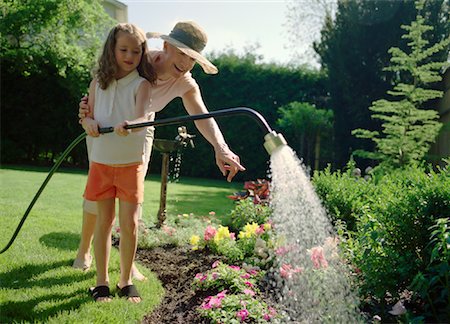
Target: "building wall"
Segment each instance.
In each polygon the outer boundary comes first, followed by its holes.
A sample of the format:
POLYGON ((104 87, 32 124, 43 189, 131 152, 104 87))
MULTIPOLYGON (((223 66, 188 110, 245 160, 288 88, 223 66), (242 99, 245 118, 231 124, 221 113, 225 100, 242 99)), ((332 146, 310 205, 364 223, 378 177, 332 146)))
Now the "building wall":
POLYGON ((119 1, 115 0, 102 0, 102 4, 106 12, 114 19, 121 23, 129 22, 128 21, 128 6, 119 1))

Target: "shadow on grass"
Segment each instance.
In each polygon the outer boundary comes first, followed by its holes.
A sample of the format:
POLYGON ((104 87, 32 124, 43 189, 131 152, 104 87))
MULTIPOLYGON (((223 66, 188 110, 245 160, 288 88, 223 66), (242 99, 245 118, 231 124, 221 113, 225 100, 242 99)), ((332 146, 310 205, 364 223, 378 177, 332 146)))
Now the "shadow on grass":
POLYGON ((44 245, 50 247, 55 248, 59 250, 63 250, 76 251, 78 247, 78 244, 80 240, 80 235, 75 233, 67 232, 54 232, 44 235, 39 238, 39 242, 44 245))
POLYGON ((0 318, 0 323, 21 322, 27 321, 36 322, 46 322, 49 318, 54 316, 63 311, 77 309, 83 304, 91 301, 86 289, 82 288, 77 290, 69 289, 65 290, 64 287, 69 287, 76 282, 80 282, 92 279, 96 275, 92 272, 84 273, 82 272, 72 273, 57 268, 70 267, 73 259, 37 264, 30 264, 15 268, 7 272, 0 273, 0 288, 10 290, 11 297, 17 294, 21 295, 25 294, 25 290, 38 291, 40 295, 34 296, 29 296, 20 300, 4 300, 0 303, 1 307, 0 318), (55 303, 55 306, 49 307, 41 307, 41 303, 51 303, 55 303), (55 276, 50 273, 46 275, 48 271, 61 273, 61 275, 55 276), (61 287, 58 292, 55 292, 57 286, 61 287), (35 289, 36 288, 44 288, 43 290, 35 289))

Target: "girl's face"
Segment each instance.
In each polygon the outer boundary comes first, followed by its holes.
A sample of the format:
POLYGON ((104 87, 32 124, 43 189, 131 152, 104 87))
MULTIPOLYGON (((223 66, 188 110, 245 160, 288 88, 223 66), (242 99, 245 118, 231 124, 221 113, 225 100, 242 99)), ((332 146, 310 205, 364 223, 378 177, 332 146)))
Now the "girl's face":
POLYGON ((169 43, 165 42, 165 48, 167 55, 167 64, 166 66, 168 70, 167 73, 176 78, 181 76, 188 72, 193 68, 195 64, 195 60, 189 56, 184 53, 174 46, 170 45, 169 43))
POLYGON ((114 52, 116 61, 118 68, 116 78, 121 78, 127 75, 131 72, 137 68, 140 62, 142 54, 142 48, 140 43, 138 39, 134 36, 128 33, 122 31, 118 31, 116 38, 116 42, 114 52))

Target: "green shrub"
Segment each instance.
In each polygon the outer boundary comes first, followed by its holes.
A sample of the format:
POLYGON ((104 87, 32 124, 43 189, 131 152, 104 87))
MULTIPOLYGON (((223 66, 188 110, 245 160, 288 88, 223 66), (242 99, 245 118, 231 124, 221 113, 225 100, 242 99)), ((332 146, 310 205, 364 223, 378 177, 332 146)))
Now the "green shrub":
MULTIPOLYGON (((448 167, 437 172, 425 170, 419 167, 408 167, 408 168, 396 170, 367 181, 361 178, 352 178, 350 172, 343 173, 339 172, 332 173, 328 170, 314 174, 313 182, 326 207, 339 226, 342 245, 353 265, 360 270, 361 286, 361 297, 373 297, 383 305, 387 293, 398 299, 399 294, 410 286, 417 274, 425 272, 431 259, 432 251, 429 246, 431 231, 430 227, 436 224, 437 219, 450 217, 450 179, 448 167)), ((433 290, 440 289, 439 293, 444 293, 442 289, 434 286, 433 290)), ((435 301, 423 301, 429 303, 435 301)))
POLYGON ((267 222, 272 213, 272 211, 270 207, 260 204, 254 204, 252 199, 245 199, 237 201, 235 208, 230 212, 227 218, 223 221, 223 225, 229 227, 232 232, 238 233, 243 229, 246 224, 251 223, 263 224, 267 222))
POLYGON ((419 272, 415 277, 411 287, 422 301, 426 301, 424 310, 430 319, 431 316, 439 322, 444 322, 450 318, 450 220, 447 218, 439 218, 436 222, 430 229, 431 233, 430 241, 427 247, 430 251, 430 260, 424 272, 419 272))

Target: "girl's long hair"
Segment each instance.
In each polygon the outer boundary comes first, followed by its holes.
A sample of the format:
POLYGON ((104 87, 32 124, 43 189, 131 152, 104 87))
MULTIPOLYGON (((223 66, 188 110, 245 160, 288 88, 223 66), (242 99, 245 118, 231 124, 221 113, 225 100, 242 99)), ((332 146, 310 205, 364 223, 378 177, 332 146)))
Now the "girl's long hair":
POLYGON ((151 84, 155 83, 157 76, 152 64, 150 56, 148 54, 148 49, 145 34, 140 28, 132 24, 126 23, 119 23, 109 33, 104 45, 102 53, 98 61, 98 65, 94 71, 94 74, 101 88, 106 89, 113 80, 115 75, 117 72, 117 64, 114 52, 115 52, 116 40, 118 32, 121 31, 129 34, 135 37, 140 42, 142 53, 140 62, 137 68, 140 76, 148 80, 151 84))

